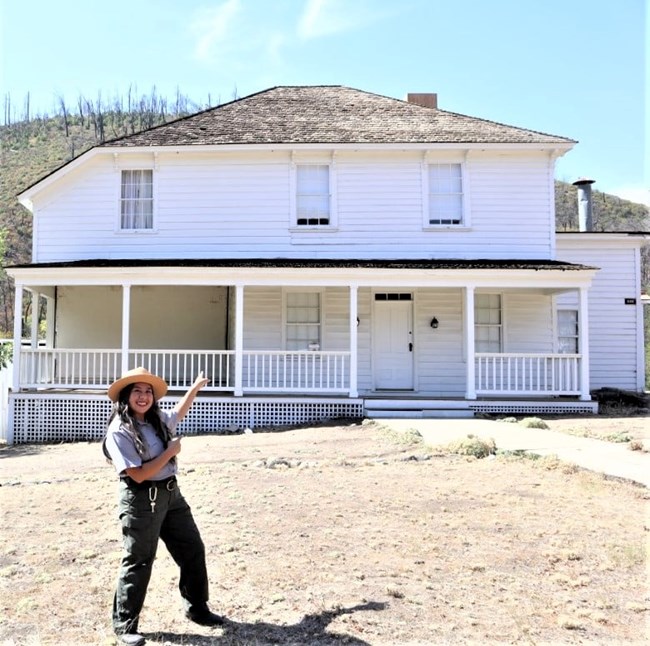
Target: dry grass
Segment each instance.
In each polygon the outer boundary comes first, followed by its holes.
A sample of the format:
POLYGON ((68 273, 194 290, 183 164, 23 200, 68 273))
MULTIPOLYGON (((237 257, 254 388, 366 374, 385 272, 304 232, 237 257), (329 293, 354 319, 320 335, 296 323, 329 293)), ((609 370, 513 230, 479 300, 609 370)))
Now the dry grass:
MULTIPOLYGON (((182 490, 192 506, 208 550, 212 606, 229 619, 223 629, 200 628, 182 619, 175 566, 161 545, 141 623, 149 644, 190 646, 250 644, 642 644, 646 633, 650 604, 647 582, 648 490, 562 465, 559 461, 493 456, 482 458, 430 452, 414 434, 406 444, 372 424, 246 435, 187 437, 181 454, 182 490)), ((6 448, 0 451, 0 500, 3 516, 0 559, 2 586, 0 645, 111 644, 110 607, 120 551, 119 530, 115 517, 115 480, 96 443, 57 446, 6 448)))

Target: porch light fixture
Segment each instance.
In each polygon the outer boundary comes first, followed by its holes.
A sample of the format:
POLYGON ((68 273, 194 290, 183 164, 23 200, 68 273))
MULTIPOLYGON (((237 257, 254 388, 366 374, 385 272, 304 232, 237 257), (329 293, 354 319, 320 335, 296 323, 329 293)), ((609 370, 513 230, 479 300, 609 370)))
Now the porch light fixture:
POLYGON ((434 316, 431 321, 430 324, 431 328, 436 329, 438 328, 439 324, 439 323, 438 319, 434 316))

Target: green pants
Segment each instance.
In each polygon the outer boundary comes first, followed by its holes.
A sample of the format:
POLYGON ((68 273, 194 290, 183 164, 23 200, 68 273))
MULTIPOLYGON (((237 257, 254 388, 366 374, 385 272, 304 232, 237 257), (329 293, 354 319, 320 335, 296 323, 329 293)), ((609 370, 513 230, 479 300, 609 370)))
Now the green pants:
POLYGON ((174 480, 169 486, 161 485, 153 488, 120 480, 118 510, 122 527, 123 543, 123 552, 113 606, 113 626, 117 634, 137 632, 140 613, 144 603, 158 544, 158 538, 162 539, 174 560, 180 568, 179 590, 186 609, 205 604, 208 599, 208 582, 204 546, 190 509, 174 480), (152 511, 151 500, 155 496, 155 504, 152 511))

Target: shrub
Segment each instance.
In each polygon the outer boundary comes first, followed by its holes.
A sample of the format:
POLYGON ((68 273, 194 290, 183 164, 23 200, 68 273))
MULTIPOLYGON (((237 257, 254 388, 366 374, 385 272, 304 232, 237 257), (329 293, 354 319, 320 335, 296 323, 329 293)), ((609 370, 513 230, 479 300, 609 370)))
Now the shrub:
POLYGON ((13 343, 0 343, 0 369, 5 368, 11 360, 13 353, 13 343))
POLYGON ((606 440, 611 442, 618 443, 624 443, 629 442, 632 438, 628 433, 624 432, 617 432, 619 433, 610 434, 605 437, 606 440))
POLYGON ((519 424, 527 428, 542 429, 549 429, 548 425, 545 421, 540 418, 534 417, 529 418, 525 418, 520 421, 519 424))
POLYGON ((644 445, 642 441, 638 440, 632 440, 629 445, 629 449, 632 451, 644 451, 644 445))
POLYGON ((472 456, 479 459, 496 454, 496 445, 494 439, 490 438, 486 439, 479 438, 472 435, 466 437, 451 443, 446 447, 449 452, 454 454, 472 456))

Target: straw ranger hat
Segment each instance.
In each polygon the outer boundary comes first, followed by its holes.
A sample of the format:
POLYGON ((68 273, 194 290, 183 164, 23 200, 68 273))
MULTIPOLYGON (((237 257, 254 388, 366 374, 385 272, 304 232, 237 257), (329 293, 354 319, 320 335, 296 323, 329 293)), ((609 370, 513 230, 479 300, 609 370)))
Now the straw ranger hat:
POLYGON ((128 371, 113 383, 108 389, 108 396, 112 402, 116 402, 122 389, 131 384, 138 383, 146 383, 152 386, 155 401, 159 401, 167 393, 168 387, 167 383, 161 378, 151 373, 142 367, 139 367, 128 371))

